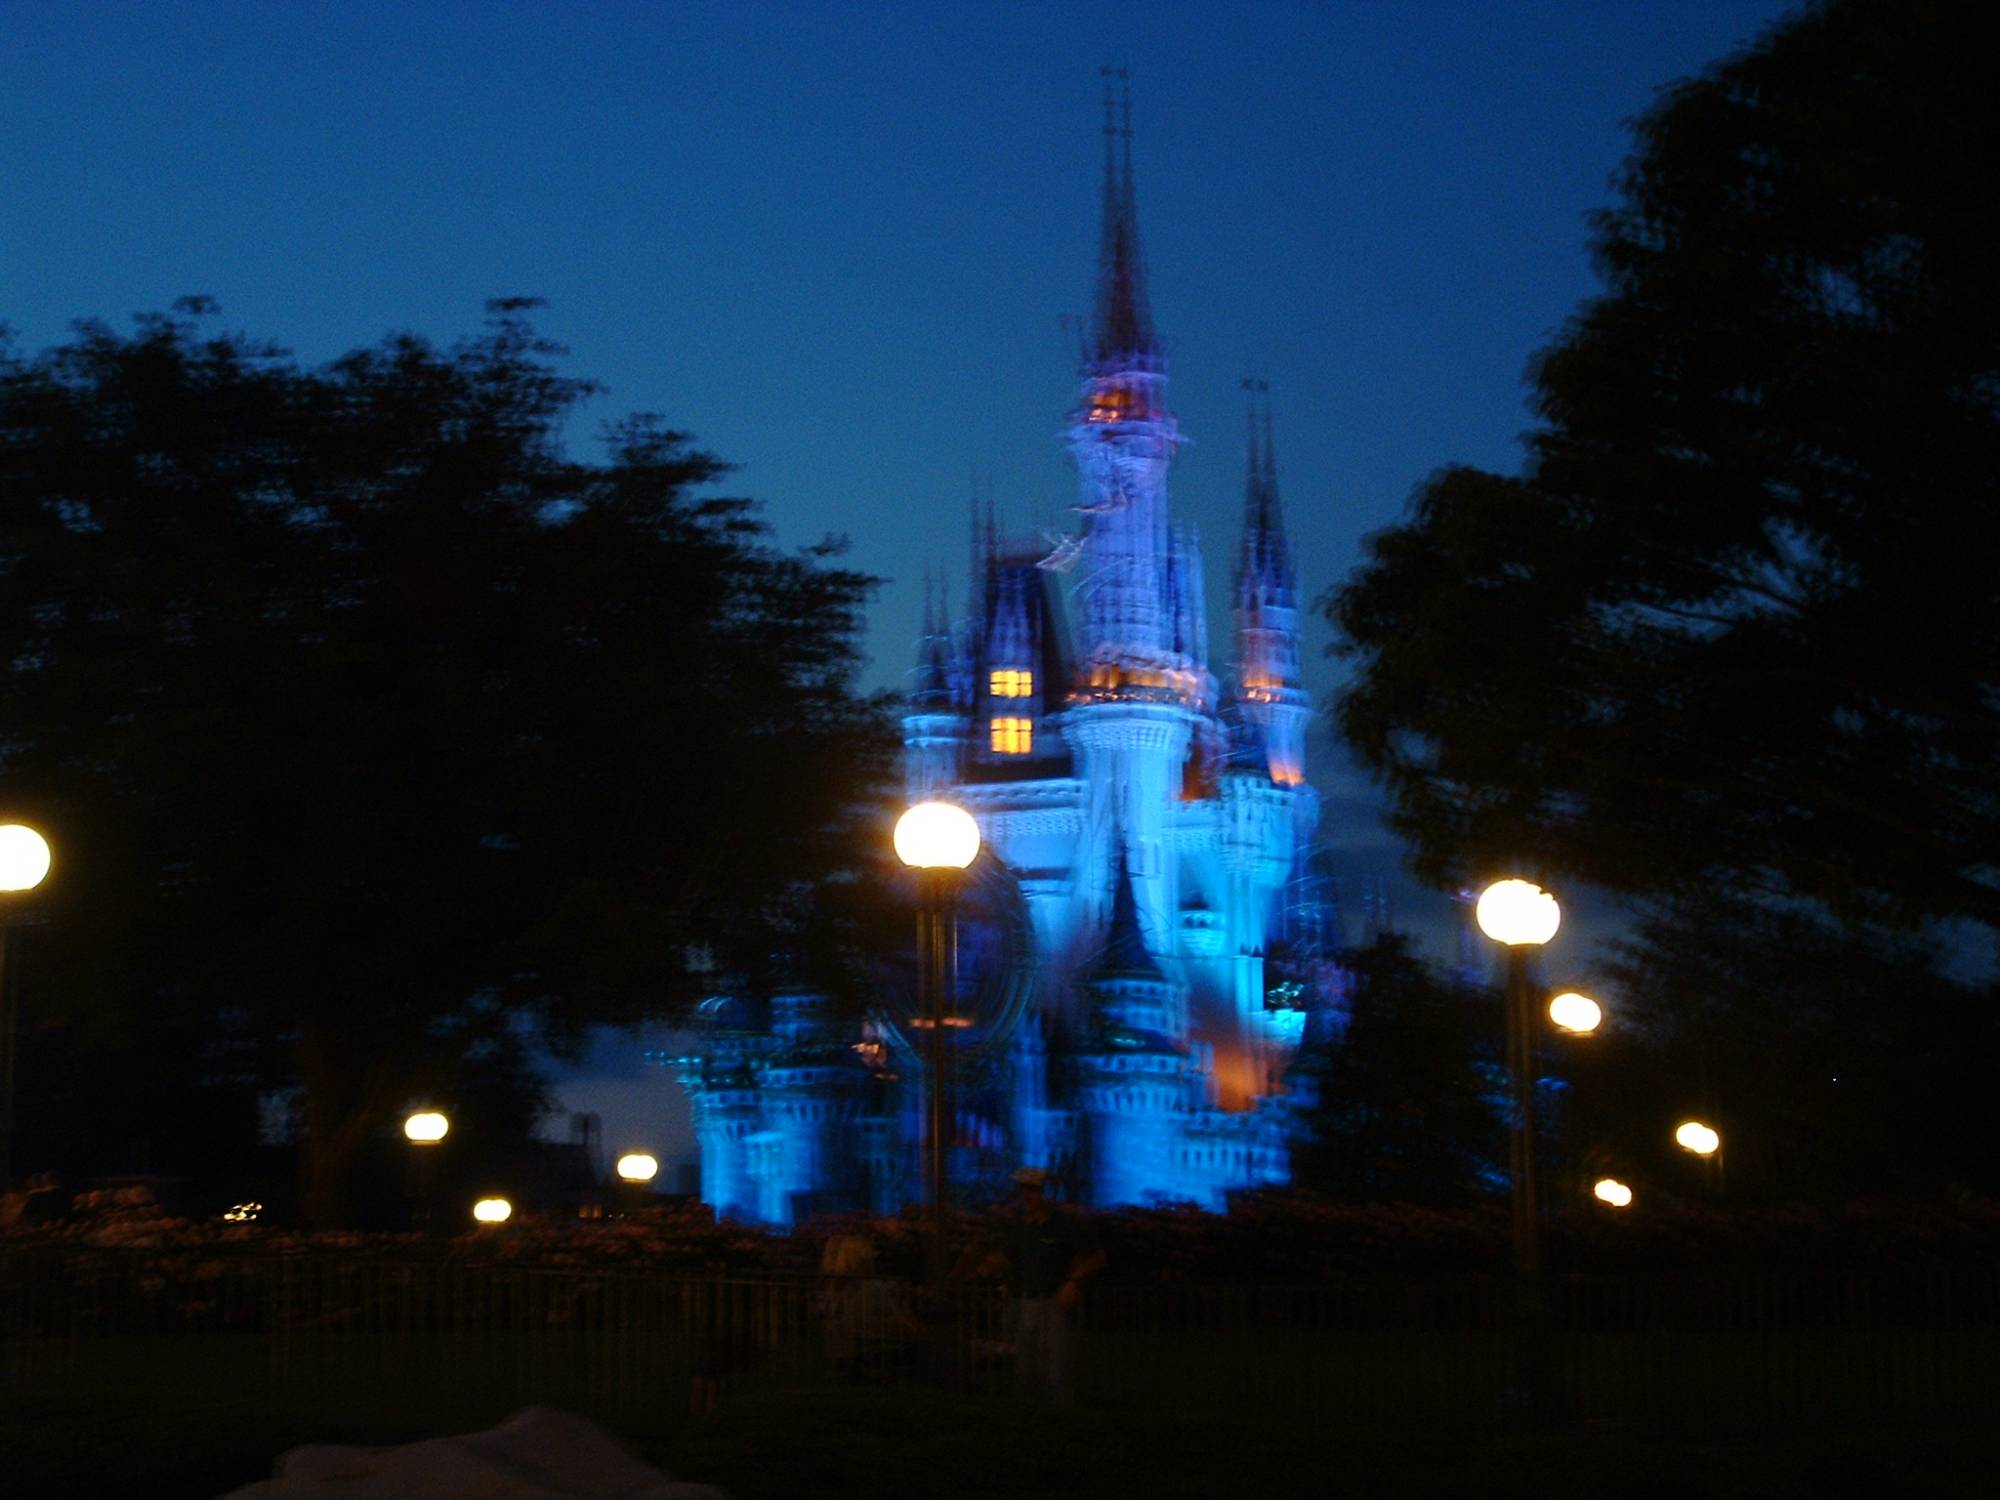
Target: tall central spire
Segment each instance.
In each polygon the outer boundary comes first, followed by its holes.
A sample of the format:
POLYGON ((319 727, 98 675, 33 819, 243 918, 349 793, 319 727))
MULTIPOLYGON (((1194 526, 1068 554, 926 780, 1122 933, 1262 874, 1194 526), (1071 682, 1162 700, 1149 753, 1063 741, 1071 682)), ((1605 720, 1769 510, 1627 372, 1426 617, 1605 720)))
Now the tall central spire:
POLYGON ((1099 366, 1121 362, 1132 356, 1153 356, 1156 350, 1139 240, 1131 146, 1131 104, 1129 80, 1124 69, 1101 68, 1105 83, 1104 108, 1104 184, 1098 291, 1093 324, 1093 357, 1099 366), (1114 79, 1122 91, 1122 100, 1114 100, 1114 79), (1122 103, 1122 124, 1113 111, 1122 103))

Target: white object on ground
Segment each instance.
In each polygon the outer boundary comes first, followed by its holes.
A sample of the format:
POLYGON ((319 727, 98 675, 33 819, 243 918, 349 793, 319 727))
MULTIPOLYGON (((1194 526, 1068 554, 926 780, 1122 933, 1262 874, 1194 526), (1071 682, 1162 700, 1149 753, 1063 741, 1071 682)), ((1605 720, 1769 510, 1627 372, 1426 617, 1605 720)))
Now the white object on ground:
POLYGON ((714 1486, 681 1481, 645 1463, 584 1417, 546 1407, 529 1407, 490 1430, 391 1447, 301 1446, 279 1458, 273 1478, 237 1489, 223 1500, 728 1500, 726 1491, 714 1486))

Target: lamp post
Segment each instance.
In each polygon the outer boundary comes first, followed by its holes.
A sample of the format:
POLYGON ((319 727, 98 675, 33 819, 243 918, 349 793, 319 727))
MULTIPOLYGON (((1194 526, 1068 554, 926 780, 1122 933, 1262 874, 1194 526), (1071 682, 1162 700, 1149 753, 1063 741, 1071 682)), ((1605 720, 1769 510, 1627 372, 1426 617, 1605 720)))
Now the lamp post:
POLYGON ((443 1112, 433 1109, 423 1109, 408 1114, 403 1125, 404 1136, 414 1149, 413 1165, 414 1177, 415 1220, 418 1228, 429 1229, 432 1221, 433 1169, 435 1150, 449 1132, 451 1122, 443 1112))
POLYGON ((1557 901, 1538 886, 1521 879, 1503 879, 1487 887, 1478 899, 1474 916, 1484 935, 1506 947, 1508 963, 1505 996, 1506 1059, 1511 1101, 1509 1124, 1511 1206, 1519 1364, 1517 1397, 1530 1414, 1546 1414, 1550 1387, 1543 1343, 1539 1277, 1541 1265, 1534 1131, 1534 1030, 1536 1010, 1530 995, 1528 956, 1554 936, 1561 919, 1557 901))
POLYGON ((962 808, 939 800, 914 804, 897 820, 893 844, 900 859, 917 872, 919 895, 917 931, 919 966, 919 1026, 925 1028, 927 1098, 924 1160, 927 1202, 931 1221, 930 1274, 933 1285, 942 1285, 946 1274, 947 1185, 945 1167, 947 1104, 943 1073, 946 1062, 944 1042, 947 953, 952 905, 964 871, 977 856, 981 838, 975 820, 962 808))
MULTIPOLYGON (((6 917, 11 914, 11 903, 0 907, 0 1193, 12 1185, 14 1118, 14 1090, 17 1020, 12 991, 6 983, 5 962, 6 917)), ((0 896, 9 896, 33 890, 45 880, 52 862, 48 842, 35 830, 23 824, 0 824, 0 896)))
POLYGON ((1560 1029, 1573 1035, 1587 1035, 1595 1033, 1602 1024, 1604 1014, 1601 1007, 1594 999, 1577 992, 1569 991, 1555 995, 1549 1002, 1548 1015, 1551 1022, 1560 1029))
POLYGON ((1633 1199, 1632 1189, 1624 1181, 1607 1176, 1598 1179, 1593 1186, 1593 1196, 1600 1202, 1614 1209, 1622 1209, 1630 1206, 1633 1199))
POLYGON ((651 1194, 651 1185, 659 1171, 659 1161, 652 1153, 641 1150, 633 1150, 620 1155, 613 1169, 618 1180, 617 1195, 622 1212, 628 1213, 646 1206, 651 1194))
POLYGON ((1554 898, 1530 882, 1506 878, 1489 886, 1479 897, 1474 916, 1485 935, 1506 947, 1508 961, 1506 995, 1507 1066, 1512 1106, 1510 1113, 1510 1170, 1514 1256, 1517 1275, 1528 1283, 1540 1274, 1540 1256, 1534 1138, 1533 1049, 1534 1008, 1530 1000, 1528 953, 1548 942, 1560 925, 1560 909, 1554 898))
POLYGON ((1702 1120, 1686 1119, 1677 1126, 1674 1135, 1675 1145, 1702 1161, 1706 1184, 1711 1192, 1720 1195, 1723 1181, 1723 1167, 1722 1138, 1715 1128, 1702 1120))
POLYGON ((616 1172, 621 1181, 638 1186, 649 1183, 657 1176, 659 1165, 657 1158, 647 1152, 631 1152, 620 1157, 616 1164, 616 1172))

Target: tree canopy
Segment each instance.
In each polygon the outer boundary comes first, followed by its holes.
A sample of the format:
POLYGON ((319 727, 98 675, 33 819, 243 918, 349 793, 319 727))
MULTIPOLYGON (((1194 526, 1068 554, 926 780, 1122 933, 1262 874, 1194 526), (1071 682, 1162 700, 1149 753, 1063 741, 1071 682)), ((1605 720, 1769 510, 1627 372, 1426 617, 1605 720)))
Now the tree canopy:
POLYGON ((609 429, 603 461, 572 458, 561 435, 590 386, 558 372, 518 303, 501 303, 484 334, 447 349, 400 336, 314 369, 242 337, 209 333, 201 304, 142 320, 130 336, 94 322, 40 355, 0 350, 0 790, 7 813, 42 825, 58 854, 35 947, 31 1015, 77 1027, 168 1008, 243 1039, 258 1075, 301 1087, 310 1212, 336 1218, 344 1169, 368 1131, 518 1033, 559 1045, 590 1024, 661 1012, 703 982, 705 964, 762 957, 806 894, 854 869, 858 815, 890 764, 883 705, 855 691, 860 613, 873 581, 834 562, 835 545, 779 551, 748 501, 710 494, 726 467, 656 420, 635 417, 609 429))
POLYGON ((1606 285, 1535 362, 1529 459, 1519 477, 1448 467, 1418 487, 1407 521, 1372 538, 1366 564, 1323 603, 1353 672, 1336 708, 1341 731, 1392 792, 1394 824, 1440 883, 1503 865, 1588 881, 1667 907, 1725 894, 1854 929, 1916 929, 1953 918, 2000 928, 2000 529, 1991 524, 2000 483, 2000 228, 1990 191, 2000 164, 2000 43, 1991 8, 1962 0, 1838 0, 1790 18, 1747 51, 1667 90, 1641 118, 1615 205, 1596 217, 1592 250, 1606 285))
POLYGON ((1431 968, 1413 953, 1406 935, 1386 932, 1365 947, 1343 950, 1338 960, 1350 986, 1350 1018, 1339 1040, 1310 1044, 1295 1065, 1297 1083, 1310 1081, 1309 1138, 1294 1159, 1300 1184, 1363 1200, 1450 1202, 1470 1198, 1488 1187, 1495 1160, 1505 1162, 1505 1129, 1493 1101, 1492 1056, 1502 1032, 1498 995, 1431 968))

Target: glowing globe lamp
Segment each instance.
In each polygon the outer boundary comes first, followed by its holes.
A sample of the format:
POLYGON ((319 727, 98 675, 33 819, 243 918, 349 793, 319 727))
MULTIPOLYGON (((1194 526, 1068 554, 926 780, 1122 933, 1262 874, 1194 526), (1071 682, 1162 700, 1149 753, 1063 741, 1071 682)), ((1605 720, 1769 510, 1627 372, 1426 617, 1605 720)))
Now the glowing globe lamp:
POLYGON ((659 1163, 653 1155, 643 1152, 633 1152, 621 1156, 616 1163, 616 1172, 621 1180, 631 1183, 644 1183, 654 1179, 659 1169, 659 1163))
POLYGON ((894 830, 894 848, 904 863, 917 868, 967 868, 978 854, 981 839, 977 824, 966 810, 949 802, 931 801, 914 805, 901 815, 894 830))
POLYGON ((1597 1200, 1611 1207, 1621 1209, 1629 1206, 1633 1198, 1632 1190, 1628 1185, 1614 1178, 1606 1177, 1600 1179, 1594 1184, 1593 1193, 1597 1200))
POLYGON ((429 1145, 439 1143, 449 1131, 449 1121, 443 1113, 436 1111, 419 1111, 407 1116, 403 1127, 406 1138, 414 1144, 429 1145))
POLYGON ((510 1219, 513 1213, 513 1206, 507 1198, 495 1196, 478 1200, 473 1206, 472 1213, 475 1220, 482 1224, 494 1225, 503 1223, 510 1219))
POLYGON ((1533 883, 1518 879, 1503 879, 1487 887, 1478 899, 1474 915, 1482 932, 1492 940, 1510 946, 1539 946, 1553 937, 1560 924, 1560 910, 1555 898, 1533 883))
POLYGON ((47 842, 36 830, 21 824, 0 825, 0 892, 20 892, 34 889, 45 879, 51 866, 51 854, 47 842))
POLYGON ((1564 992, 1552 997, 1548 1007, 1548 1014, 1552 1023, 1562 1030, 1577 1034, 1588 1034, 1598 1029, 1603 1019, 1602 1008, 1592 998, 1576 992, 1564 992))
POLYGON ((1706 1157, 1712 1155, 1720 1148, 1720 1138, 1718 1132, 1703 1122, 1691 1120, 1679 1124, 1673 1137, 1680 1147, 1696 1155, 1706 1157))

